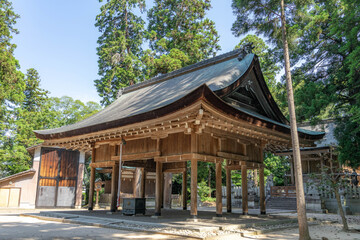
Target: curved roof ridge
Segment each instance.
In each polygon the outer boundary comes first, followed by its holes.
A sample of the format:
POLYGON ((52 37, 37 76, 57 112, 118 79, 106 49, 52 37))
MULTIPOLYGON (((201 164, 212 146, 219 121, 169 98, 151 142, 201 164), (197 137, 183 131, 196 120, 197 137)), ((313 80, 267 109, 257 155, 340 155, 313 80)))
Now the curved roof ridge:
POLYGON ((208 59, 202 61, 182 68, 177 70, 175 70, 169 73, 163 74, 159 76, 154 77, 150 79, 124 88, 122 94, 128 93, 139 89, 148 86, 164 81, 168 80, 172 78, 177 77, 190 72, 198 70, 202 68, 228 60, 236 57, 241 53, 241 49, 235 49, 235 50, 228 52, 212 58, 208 59))

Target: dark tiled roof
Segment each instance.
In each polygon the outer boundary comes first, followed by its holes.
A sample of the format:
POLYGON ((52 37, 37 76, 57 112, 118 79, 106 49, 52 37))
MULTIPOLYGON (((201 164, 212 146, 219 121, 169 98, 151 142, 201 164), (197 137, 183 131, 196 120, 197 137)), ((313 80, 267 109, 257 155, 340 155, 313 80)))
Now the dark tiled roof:
MULTIPOLYGON (((214 96, 214 92, 222 92, 230 88, 229 86, 236 86, 238 82, 243 76, 257 60, 254 54, 248 54, 242 59, 238 59, 239 49, 198 63, 154 78, 144 82, 125 88, 122 94, 118 99, 101 111, 90 117, 74 124, 54 129, 42 130, 35 131, 38 138, 45 139, 60 138, 79 135, 92 132, 123 126, 129 124, 128 119, 139 121, 143 121, 139 116, 147 115, 145 116, 153 115, 157 117, 155 112, 159 111, 185 98, 199 89, 204 85, 214 96)), ((258 114, 255 118, 266 121, 279 126, 287 131, 288 126, 281 123, 258 114)), ((250 115, 243 109, 238 109, 231 107, 230 111, 238 111, 250 115)), ((304 134, 313 135, 323 134, 322 133, 312 132, 303 132, 304 134)), ((271 103, 277 107, 275 102, 271 103)))

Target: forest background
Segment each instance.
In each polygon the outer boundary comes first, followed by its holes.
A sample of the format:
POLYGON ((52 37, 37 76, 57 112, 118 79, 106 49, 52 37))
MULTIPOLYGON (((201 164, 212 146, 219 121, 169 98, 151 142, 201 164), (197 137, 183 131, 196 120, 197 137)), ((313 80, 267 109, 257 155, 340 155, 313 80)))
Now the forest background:
MULTIPOLYGON (((41 143, 33 134, 32 130, 58 127, 79 121, 95 113, 115 100, 118 92, 122 88, 212 57, 220 51, 219 36, 214 22, 207 17, 207 13, 211 7, 211 0, 154 0, 150 8, 146 8, 146 2, 142 0, 116 0, 100 1, 100 6, 95 25, 99 32, 97 52, 98 58, 98 79, 89 79, 89 86, 94 84, 100 98, 101 105, 95 102, 84 103, 66 96, 60 98, 50 97, 48 91, 40 87, 40 76, 36 69, 30 68, 23 72, 14 54, 16 47, 12 38, 17 33, 16 21, 19 17, 14 9, 10 0, 0 0, 0 70, 0 178, 31 168, 31 158, 25 148, 41 143)), ((298 122, 310 121, 313 125, 322 119, 335 119, 337 125, 335 134, 339 143, 338 150, 341 163, 357 168, 360 164, 360 108, 360 7, 355 0, 314 0, 312 1, 286 1, 287 26, 297 118, 298 122)), ((241 48, 250 43, 254 46, 253 52, 259 56, 261 67, 266 81, 271 92, 284 114, 288 117, 284 76, 280 77, 283 66, 280 22, 278 17, 269 18, 270 14, 278 11, 279 3, 273 0, 232 0, 232 11, 236 18, 232 26, 233 35, 242 38, 234 48, 241 48)), ((283 185, 283 175, 289 168, 286 159, 266 154, 266 175, 274 173, 276 185, 283 185)), ((212 188, 215 184, 214 165, 200 162, 199 182, 206 188, 212 188)), ((233 181, 236 185, 241 183, 240 174, 233 173, 233 181)))

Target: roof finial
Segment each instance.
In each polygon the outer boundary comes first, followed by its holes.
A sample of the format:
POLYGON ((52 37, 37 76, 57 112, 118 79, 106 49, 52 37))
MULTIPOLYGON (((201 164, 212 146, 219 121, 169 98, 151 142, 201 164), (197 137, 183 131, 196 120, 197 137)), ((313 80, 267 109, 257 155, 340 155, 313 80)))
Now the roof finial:
POLYGON ((254 49, 253 43, 249 42, 249 43, 244 44, 238 56, 238 60, 240 61, 244 59, 246 55, 251 54, 253 49, 254 49))
POLYGON ((124 88, 120 88, 117 94, 117 98, 121 97, 123 92, 124 88))

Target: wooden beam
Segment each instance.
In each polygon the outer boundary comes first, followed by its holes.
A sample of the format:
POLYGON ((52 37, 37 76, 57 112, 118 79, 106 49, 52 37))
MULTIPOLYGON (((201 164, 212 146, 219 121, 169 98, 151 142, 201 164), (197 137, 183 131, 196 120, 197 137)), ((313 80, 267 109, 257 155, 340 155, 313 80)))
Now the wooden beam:
POLYGON ((242 165, 241 168, 242 186, 242 203, 243 215, 248 215, 248 197, 247 180, 247 167, 246 165, 242 165))
POLYGON ((230 164, 229 166, 225 166, 225 169, 236 170, 241 170, 241 166, 247 166, 247 168, 252 169, 259 168, 263 166, 264 166, 264 164, 256 162, 243 161, 239 161, 239 164, 230 164))
POLYGON ((183 154, 180 154, 164 156, 154 157, 154 159, 156 162, 158 161, 166 163, 178 162, 183 161, 188 161, 194 158, 196 158, 198 161, 211 162, 223 161, 223 159, 224 158, 220 157, 206 154, 192 153, 187 153, 183 154))
POLYGON ((249 144, 254 143, 259 141, 256 140, 251 138, 247 138, 239 134, 214 128, 206 127, 205 128, 203 131, 204 133, 208 133, 212 135, 211 136, 218 138, 228 138, 238 140, 240 140, 240 142, 245 144, 249 144))
MULTIPOLYGON (((321 149, 307 150, 301 149, 300 154, 303 155, 319 154, 322 153, 328 153, 331 151, 328 149, 321 149)), ((281 156, 292 156, 293 153, 292 150, 290 151, 278 152, 274 152, 274 155, 281 156)))
POLYGON ((191 160, 191 159, 193 156, 193 154, 189 153, 185 154, 178 154, 174 155, 162 156, 154 157, 154 161, 157 162, 164 162, 169 163, 173 162, 186 161, 191 160))
POLYGON ((185 169, 187 168, 178 168, 174 169, 169 169, 163 170, 163 173, 182 173, 187 170, 185 169))
POLYGON ((96 162, 90 163, 90 167, 99 168, 112 167, 116 165, 118 163, 115 161, 104 161, 102 162, 96 162))
MULTIPOLYGON (((160 156, 160 152, 159 151, 156 151, 152 152, 137 153, 133 154, 126 154, 122 155, 122 161, 127 161, 140 160, 144 160, 151 159, 157 156, 160 156)), ((115 161, 119 161, 120 156, 111 156, 111 160, 115 161)))
POLYGON ((222 157, 226 159, 230 159, 242 161, 246 161, 249 160, 249 157, 244 155, 237 154, 225 152, 218 151, 220 152, 217 152, 217 156, 222 157))
POLYGON ((222 217, 222 173, 221 162, 217 162, 215 163, 216 167, 216 216, 218 217, 222 217))

